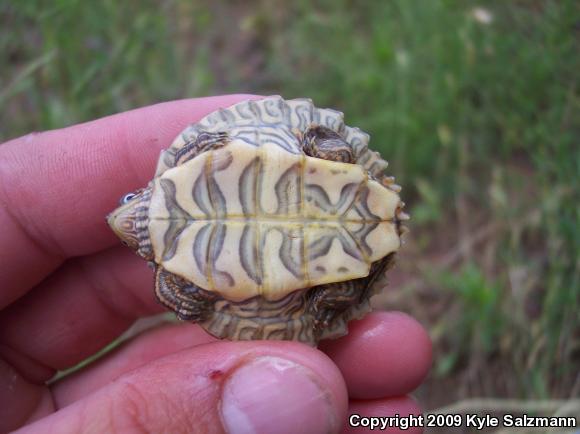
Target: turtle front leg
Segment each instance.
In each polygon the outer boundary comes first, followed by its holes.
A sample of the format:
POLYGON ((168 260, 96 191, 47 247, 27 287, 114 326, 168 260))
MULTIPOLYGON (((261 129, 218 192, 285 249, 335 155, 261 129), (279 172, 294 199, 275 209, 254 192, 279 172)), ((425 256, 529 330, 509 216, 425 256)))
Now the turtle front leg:
POLYGON ((356 161, 354 150, 351 145, 347 142, 336 132, 329 128, 318 125, 309 128, 304 134, 302 138, 302 144, 304 153, 310 156, 327 160, 348 163, 355 163, 356 161))
POLYGON ((198 155, 204 152, 222 147, 227 143, 228 137, 227 133, 223 132, 202 132, 197 136, 196 140, 187 143, 180 149, 179 149, 175 155, 175 166, 178 166, 192 159, 198 155))
POLYGON ((302 146, 303 150, 306 155, 331 161, 341 162, 345 163, 358 164, 370 173, 372 177, 391 190, 398 192, 400 191, 400 186, 394 184, 394 178, 383 173, 389 164, 382 158, 378 152, 371 151, 366 145, 357 150, 338 133, 330 128, 318 125, 309 128, 302 136, 302 146))
POLYGON ((165 306, 174 311, 180 320, 198 322, 202 322, 208 319, 211 315, 213 306, 216 299, 214 295, 179 277, 167 271, 158 265, 155 274, 155 293, 159 301, 165 306))

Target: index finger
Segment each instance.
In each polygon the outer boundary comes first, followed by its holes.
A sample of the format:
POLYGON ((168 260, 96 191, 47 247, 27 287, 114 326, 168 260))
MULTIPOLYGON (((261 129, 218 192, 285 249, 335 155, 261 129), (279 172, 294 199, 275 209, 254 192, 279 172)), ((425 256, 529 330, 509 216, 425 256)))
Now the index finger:
POLYGON ((121 194, 145 185, 152 176, 160 150, 168 147, 177 134, 187 126, 213 111, 257 96, 245 95, 225 95, 221 96, 175 101, 146 107, 63 129, 31 134, 10 141, 0 146, 0 267, 0 280, 4 288, 0 295, 0 308, 15 300, 63 262, 66 258, 93 253, 113 245, 116 241, 104 222, 105 215, 114 208, 121 194))

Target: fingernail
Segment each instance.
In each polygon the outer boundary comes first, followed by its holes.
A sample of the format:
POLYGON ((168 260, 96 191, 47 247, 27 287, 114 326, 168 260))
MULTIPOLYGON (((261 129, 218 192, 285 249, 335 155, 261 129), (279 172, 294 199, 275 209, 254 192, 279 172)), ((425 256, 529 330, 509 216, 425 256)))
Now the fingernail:
POLYGON ((338 429, 338 418, 332 404, 330 392, 320 385, 313 371, 288 360, 275 357, 261 357, 237 369, 224 385, 221 408, 222 418, 226 431, 232 434, 293 433, 324 433, 333 432, 338 429))

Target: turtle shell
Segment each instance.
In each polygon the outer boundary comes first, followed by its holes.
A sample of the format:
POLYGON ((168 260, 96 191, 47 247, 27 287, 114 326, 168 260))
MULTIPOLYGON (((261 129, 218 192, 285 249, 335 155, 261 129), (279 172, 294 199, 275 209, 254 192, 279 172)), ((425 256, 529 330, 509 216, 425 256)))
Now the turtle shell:
POLYGON ((245 101, 212 113, 183 131, 161 155, 153 180, 107 217, 109 225, 125 243, 154 265, 156 272, 156 295, 163 304, 176 312, 180 319, 195 321, 215 336, 236 339, 294 339, 315 345, 320 339, 344 335, 348 320, 362 316, 370 309, 369 298, 384 282, 382 277, 400 246, 403 227, 400 222, 408 218, 398 195, 400 188, 384 171, 388 163, 368 147, 368 134, 344 124, 342 112, 316 108, 309 99, 285 100, 276 95, 259 100, 245 101), (346 150, 350 159, 344 160, 341 153, 346 150), (317 142, 328 146, 315 148, 317 142))
POLYGON ((286 147, 279 146, 272 127, 256 128, 251 144, 239 137, 236 129, 230 130, 230 141, 227 146, 206 152, 183 164, 165 171, 155 179, 149 210, 149 230, 156 264, 208 291, 216 292, 228 300, 239 301, 260 295, 269 300, 278 300, 297 289, 358 278, 368 275, 372 263, 398 249, 400 242, 394 222, 399 200, 398 195, 370 178, 362 166, 325 160, 287 151, 295 148, 296 136, 284 137, 286 147))

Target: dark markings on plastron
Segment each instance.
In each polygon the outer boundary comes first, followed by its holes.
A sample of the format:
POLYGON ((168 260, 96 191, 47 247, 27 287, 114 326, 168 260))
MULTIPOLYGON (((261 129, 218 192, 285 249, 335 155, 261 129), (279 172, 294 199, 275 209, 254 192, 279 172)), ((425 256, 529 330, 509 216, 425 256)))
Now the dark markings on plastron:
POLYGON ((259 258, 257 248, 258 236, 256 224, 245 224, 240 241, 239 250, 239 254, 242 266, 248 275, 257 285, 261 285, 263 273, 259 265, 259 258))
POLYGON ((320 236, 315 240, 309 244, 308 249, 309 255, 308 259, 311 261, 319 257, 327 255, 331 247, 334 237, 333 235, 323 235, 325 236, 320 236))
POLYGON ((361 206, 366 219, 371 220, 380 221, 380 217, 371 212, 371 211, 368 207, 368 201, 369 191, 368 187, 364 187, 360 192, 359 195, 360 199, 356 203, 361 206))
POLYGON ((344 252, 350 256, 360 261, 364 261, 364 258, 358 248, 358 246, 348 231, 341 228, 324 228, 325 235, 321 235, 308 246, 309 260, 313 260, 319 257, 326 256, 331 248, 332 244, 335 239, 339 241, 344 252))
MULTIPOLYGON (((345 214, 352 206, 358 215, 365 220, 375 220, 379 218, 368 209, 368 188, 354 183, 343 185, 337 204, 333 204, 325 190, 320 185, 310 184, 305 185, 308 200, 317 199, 313 202, 322 210, 330 214, 345 214)), ((365 238, 373 231, 378 223, 363 222, 358 230, 331 228, 325 228, 326 234, 313 241, 309 247, 308 259, 311 260, 328 254, 334 238, 338 239, 345 253, 359 260, 365 260, 361 255, 361 249, 367 257, 371 252, 365 238)), ((216 162, 208 161, 203 170, 194 183, 193 194, 195 202, 208 218, 227 215, 226 200, 213 176, 216 171, 226 169, 232 163, 232 156, 228 152, 227 157, 216 162)), ((239 195, 244 215, 256 216, 260 186, 263 181, 262 162, 258 155, 245 167, 240 177, 239 195)), ((290 214, 293 205, 302 203, 301 192, 301 175, 300 164, 296 163, 282 174, 275 185, 276 194, 278 201, 276 215, 290 214)), ((284 238, 279 253, 283 264, 292 274, 299 278, 303 277, 303 244, 297 248, 296 243, 284 228, 278 228, 284 238)), ((254 242, 250 244, 249 232, 245 229, 244 236, 247 245, 239 248, 246 251, 243 267, 254 282, 262 282, 262 271, 258 265, 260 258, 256 251, 258 240, 252 237, 254 242), (256 252, 249 256, 247 252, 256 252)), ((197 247, 204 239, 204 234, 200 234, 196 237, 197 247)), ((195 259, 199 266, 203 261, 198 254, 195 259)), ((172 245, 171 254, 175 253, 176 245, 172 245)), ((231 275, 230 276, 225 280, 232 282, 231 275)), ((296 211, 301 211, 298 205, 296 211)), ((204 246, 209 249, 209 243, 204 246)))
POLYGON ((275 185, 275 191, 278 202, 277 209, 275 213, 279 215, 288 215, 290 212, 295 213, 299 212, 302 199, 301 198, 301 167, 300 163, 295 163, 282 174, 275 185))
POLYGON ((339 213, 343 214, 351 207, 352 203, 356 200, 358 196, 358 192, 360 188, 360 184, 352 183, 347 183, 341 190, 340 197, 336 207, 339 213))
POLYGON ((166 261, 170 260, 175 254, 181 233, 189 226, 190 222, 188 219, 189 214, 177 203, 176 196, 176 188, 174 182, 168 179, 160 179, 161 188, 163 189, 165 201, 165 205, 170 215, 169 226, 164 235, 164 250, 162 256, 163 260, 166 261))
MULTIPOLYGON (((228 151, 223 158, 216 159, 214 153, 211 159, 211 168, 207 172, 207 181, 208 194, 212 209, 213 209, 217 218, 224 218, 227 214, 227 202, 215 178, 215 174, 216 172, 225 170, 233 162, 233 155, 228 151)), ((224 155, 225 154, 221 154, 220 157, 224 155)))
POLYGON ((214 178, 210 177, 208 181, 209 192, 209 196, 214 210, 216 218, 224 218, 227 214, 227 203, 225 198, 222 192, 214 178))
POLYGON ((278 229, 282 236, 282 243, 279 252, 279 256, 284 267, 298 279, 304 279, 302 260, 304 247, 303 244, 304 235, 302 229, 286 229, 279 225, 278 229))
POLYGON ((316 184, 305 184, 305 192, 306 198, 309 202, 313 202, 316 206, 320 208, 326 212, 331 213, 333 209, 333 204, 332 204, 328 195, 324 189, 320 186, 316 184))
POLYGON ((216 263, 222 251, 227 231, 227 226, 221 222, 214 224, 209 243, 208 259, 210 266, 210 272, 214 280, 225 281, 228 286, 233 286, 235 282, 231 274, 225 271, 217 269, 216 263))
MULTIPOLYGON (((372 252, 364 239, 360 242, 347 230, 341 227, 339 241, 340 241, 343 249, 348 255, 361 261, 365 260, 361 254, 361 248, 365 248, 365 254, 368 255, 372 252)), ((370 226, 374 225, 373 229, 378 224, 374 223, 366 223, 362 226, 370 226)))
POLYGON ((209 246, 211 238, 212 224, 208 223, 201 227, 198 231, 195 237, 193 245, 193 256, 195 260, 197 266, 201 273, 206 276, 208 275, 207 267, 209 262, 209 246))
POLYGON ((371 212, 368 206, 368 201, 369 191, 368 187, 363 187, 358 194, 358 199, 353 207, 353 208, 364 220, 364 224, 358 229, 353 231, 349 231, 350 236, 355 240, 361 250, 363 250, 366 255, 371 255, 372 250, 366 241, 367 236, 377 227, 380 220, 380 218, 371 212))
MULTIPOLYGON (((366 182, 364 183, 360 183, 357 187, 353 197, 352 200, 348 206, 343 208, 343 216, 346 216, 350 211, 354 209, 356 210, 357 203, 358 203, 360 199, 361 191, 366 188, 366 182)), ((361 214, 361 213, 357 211, 361 220, 365 220, 365 216, 361 214)))
POLYGON ((204 214, 208 218, 212 216, 214 211, 212 207, 211 200, 207 183, 207 168, 204 164, 202 171, 198 176, 193 186, 192 195, 193 199, 195 203, 204 214))
MULTIPOLYGON (((365 216, 363 214, 356 205, 356 199, 353 204, 345 213, 352 211, 356 213, 357 214, 357 218, 361 220, 365 220, 365 216)), ((352 216, 351 219, 353 219, 352 216)))
MULTIPOLYGON (((269 225, 261 230, 260 245, 260 251, 264 252, 266 247, 266 243, 269 238, 269 233, 275 231, 280 233, 282 237, 282 242, 278 252, 278 256, 286 269, 293 275, 299 279, 304 279, 302 259, 304 256, 303 233, 302 229, 299 235, 295 235, 292 231, 280 225, 269 225)), ((273 270, 263 270, 264 274, 276 272, 273 270)))
POLYGON ((307 197, 312 199, 317 206, 327 213, 332 214, 342 213, 346 212, 356 198, 356 193, 359 188, 359 184, 353 183, 344 184, 340 194, 339 199, 336 204, 332 203, 327 193, 320 185, 314 184, 305 184, 305 193, 307 197))
POLYGON ((177 202, 176 197, 176 187, 173 181, 166 179, 161 179, 160 182, 162 188, 164 192, 165 202, 167 208, 170 212, 175 212, 175 215, 172 215, 172 217, 176 217, 185 218, 189 215, 177 202))
POLYGON ((244 168, 240 176, 239 191, 239 199, 242 207, 243 215, 255 215, 257 206, 256 187, 258 175, 261 167, 261 160, 257 156, 244 168))
POLYGON ((366 255, 371 255, 372 251, 366 240, 367 236, 377 227, 379 223, 375 222, 368 222, 363 224, 360 228, 355 231, 348 231, 349 235, 355 240, 360 250, 363 250, 366 255))

